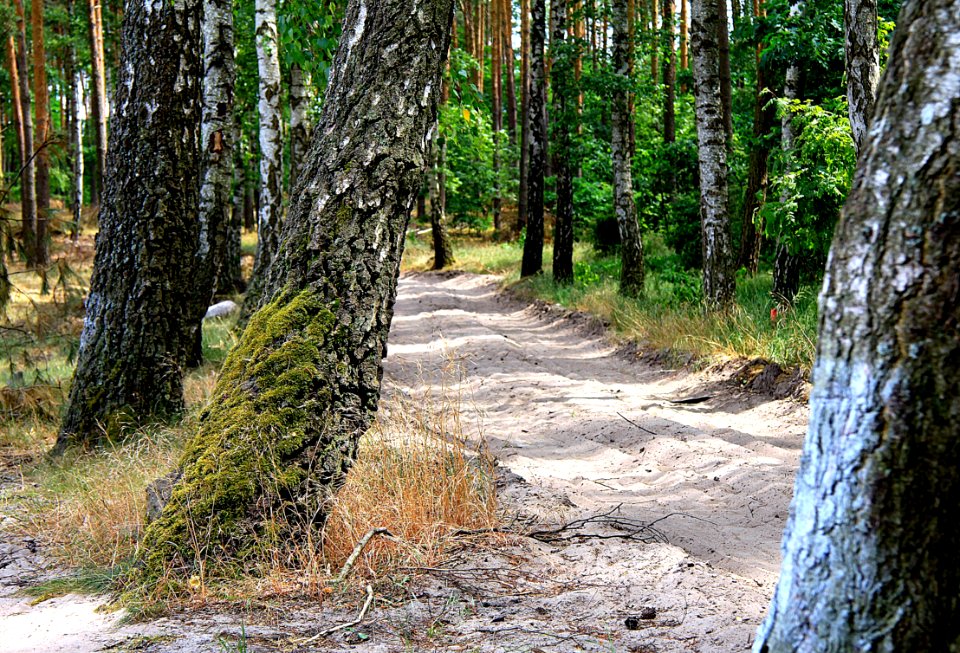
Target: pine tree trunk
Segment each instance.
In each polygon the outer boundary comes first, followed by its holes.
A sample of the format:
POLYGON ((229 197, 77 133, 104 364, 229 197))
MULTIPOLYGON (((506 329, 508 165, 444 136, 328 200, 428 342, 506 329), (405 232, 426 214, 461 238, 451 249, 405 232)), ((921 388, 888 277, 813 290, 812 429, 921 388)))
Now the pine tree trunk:
POLYGON ((512 15, 512 5, 511 0, 500 0, 502 4, 503 17, 501 38, 502 40, 506 95, 507 125, 510 145, 514 146, 517 142, 517 130, 518 124, 514 66, 515 66, 515 59, 512 41, 513 30, 512 15))
POLYGON ((302 161, 309 147, 310 129, 308 114, 308 110, 310 102, 309 87, 309 76, 303 72, 299 64, 293 62, 290 66, 290 121, 289 128, 290 150, 290 187, 292 191, 298 180, 302 161))
POLYGON ((520 0, 521 36, 521 120, 522 127, 519 168, 518 203, 518 231, 526 228, 529 210, 528 206, 529 194, 528 184, 531 122, 530 113, 530 0, 520 0))
MULTIPOLYGON (((7 69, 11 82, 11 102, 12 116, 18 151, 20 155, 18 162, 12 169, 17 170, 23 167, 27 159, 24 141, 24 133, 23 106, 20 96, 20 86, 16 46, 13 35, 9 35, 6 41, 6 51, 7 69)), ((21 230, 26 228, 26 215, 21 213, 21 230)), ((23 197, 23 182, 21 178, 21 194, 23 197)), ((20 171, 22 176, 25 171, 20 171)))
POLYGON ((35 133, 34 140, 36 151, 35 182, 36 206, 36 221, 34 262, 42 267, 49 262, 48 227, 50 208, 50 153, 49 142, 51 137, 49 88, 47 82, 43 11, 43 0, 32 0, 31 9, 34 104, 35 117, 34 124, 35 133))
MULTIPOLYGON (((688 28, 689 21, 688 12, 688 6, 689 0, 679 0, 681 9, 680 24, 680 36, 679 40, 680 62, 680 68, 685 71, 689 69, 688 50, 688 39, 689 41, 688 28)), ((683 89, 685 93, 687 89, 683 89)))
POLYGON ((731 246, 728 199, 726 138, 720 89, 718 37, 720 17, 718 0, 695 0, 692 4, 691 45, 694 54, 693 69, 695 82, 696 116, 699 149, 700 207, 702 226, 703 272, 703 293, 708 306, 716 308, 730 304, 734 298, 735 284, 731 246))
POLYGON ((527 202, 526 233, 521 268, 521 277, 530 276, 541 272, 544 240, 544 182, 546 158, 546 125, 545 114, 546 96, 544 47, 546 24, 545 0, 531 0, 532 4, 530 32, 530 56, 528 117, 529 133, 526 182, 527 186, 527 202))
POLYGON ((568 9, 567 0, 551 0, 552 25, 553 29, 550 45, 552 64, 552 96, 553 104, 551 113, 553 132, 552 138, 554 170, 556 177, 556 205, 554 227, 553 268, 553 280, 559 284, 569 284, 574 281, 573 260, 573 225, 572 142, 571 135, 576 118, 573 77, 573 62, 566 42, 568 9))
POLYGON ((661 45, 661 41, 659 29, 659 4, 658 0, 650 0, 650 6, 651 12, 650 16, 651 44, 651 78, 654 85, 659 84, 659 52, 661 45))
POLYGON ((260 193, 258 211, 258 240, 252 276, 243 304, 240 318, 242 324, 266 299, 266 281, 273 258, 278 248, 282 221, 282 120, 280 106, 281 89, 280 83, 279 45, 276 16, 276 0, 256 0, 256 36, 259 82, 259 109, 260 193))
POLYGON ((877 0, 845 0, 844 9, 848 112, 855 145, 859 153, 872 116, 876 97, 876 91, 880 73, 878 31, 878 13, 877 0))
POLYGON ((98 199, 95 203, 99 204, 99 199, 103 193, 103 189, 108 142, 107 127, 107 100, 101 0, 88 0, 89 32, 91 59, 91 107, 95 130, 96 164, 93 176, 93 194, 98 199))
POLYGON ((31 102, 26 34, 26 18, 22 0, 14 0, 17 16, 16 38, 17 42, 16 55, 19 90, 23 136, 22 145, 21 202, 22 208, 21 217, 22 240, 27 266, 37 266, 37 219, 36 170, 34 133, 31 102))
MULTIPOLYGON (((390 326, 406 226, 425 172, 427 134, 436 123, 444 58, 448 49, 453 0, 351 0, 346 10, 343 33, 319 122, 301 177, 268 282, 265 305, 254 316, 225 363, 211 401, 182 457, 182 475, 160 517, 151 523, 141 543, 139 572, 146 581, 190 575, 198 566, 190 519, 203 515, 204 555, 244 556, 294 535, 276 524, 277 514, 294 511, 308 521, 323 522, 325 501, 341 483, 356 454, 358 438, 368 429, 377 409, 387 334, 390 326)), ((207 571, 216 566, 216 560, 205 561, 207 571)))
MULTIPOLYGON (((83 151, 83 121, 79 119, 79 108, 84 105, 82 69, 77 65, 76 45, 72 43, 69 47, 69 56, 67 68, 67 78, 71 80, 71 88, 68 96, 69 136, 69 152, 72 166, 71 203, 72 214, 71 229, 72 242, 78 241, 82 223, 84 162, 83 151)), ((73 15, 73 0, 69 4, 69 15, 73 15)))
POLYGON ((452 264, 454 259, 451 243, 447 232, 445 216, 446 190, 446 182, 444 168, 445 164, 446 144, 444 137, 436 137, 432 145, 434 164, 433 174, 430 180, 430 208, 431 230, 434 253, 433 270, 440 270, 452 264))
POLYGON ((122 30, 124 59, 120 74, 97 237, 96 256, 75 374, 57 445, 58 452, 70 445, 88 445, 99 441, 103 424, 110 438, 123 424, 178 415, 183 408, 182 367, 192 346, 193 325, 184 308, 192 301, 190 289, 196 281, 193 256, 198 238, 200 91, 201 65, 200 0, 190 0, 153 4, 149 0, 127 1, 122 30))
POLYGON ((500 0, 491 0, 490 5, 491 23, 490 27, 491 39, 491 106, 492 128, 494 140, 493 145, 493 217, 495 234, 499 235, 502 229, 501 218, 501 201, 500 174, 502 141, 500 137, 503 127, 503 112, 502 73, 501 33, 500 0))
POLYGON ((905 3, 891 44, 889 64, 881 84, 873 126, 864 142, 855 179, 835 236, 820 301, 819 339, 811 398, 811 418, 782 549, 781 575, 769 613, 753 646, 758 653, 856 651, 960 651, 960 570, 955 561, 960 545, 960 521, 955 516, 960 497, 960 365, 960 175, 960 137, 955 108, 960 100, 960 65, 955 40, 960 28, 960 2, 952 0, 905 3))
POLYGON ((611 144, 614 190, 614 205, 621 241, 621 267, 619 289, 621 296, 638 297, 644 293, 644 274, 642 240, 636 212, 632 179, 632 163, 634 147, 632 123, 633 119, 629 89, 632 84, 634 52, 633 26, 634 20, 632 0, 613 0, 613 67, 617 80, 612 99, 612 135, 611 144))
POLYGON ((234 145, 236 133, 233 111, 236 72, 234 59, 233 10, 232 0, 202 0, 203 62, 201 144, 201 174, 199 202, 199 238, 194 250, 192 301, 187 308, 194 331, 194 347, 186 363, 194 368, 202 363, 202 319, 217 290, 218 267, 225 258, 231 211, 234 145))
POLYGON ((663 116, 663 138, 665 143, 674 143, 676 138, 675 100, 676 95, 676 51, 674 45, 676 37, 675 22, 675 11, 674 0, 664 0, 663 17, 665 26, 666 48, 663 77, 665 89, 663 116))

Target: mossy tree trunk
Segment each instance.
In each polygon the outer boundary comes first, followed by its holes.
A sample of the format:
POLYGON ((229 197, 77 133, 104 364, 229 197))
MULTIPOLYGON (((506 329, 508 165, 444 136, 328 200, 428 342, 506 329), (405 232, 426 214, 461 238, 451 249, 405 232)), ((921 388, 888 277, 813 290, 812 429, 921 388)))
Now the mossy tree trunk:
POLYGON ((891 46, 890 63, 881 84, 874 121, 864 143, 852 189, 835 236, 820 301, 820 333, 811 398, 811 418, 783 545, 781 575, 769 614, 753 646, 757 653, 876 651, 960 651, 960 567, 956 562, 960 533, 955 507, 960 503, 960 189, 960 122, 956 108, 960 100, 960 64, 955 39, 960 30, 960 0, 905 2, 891 46))
POLYGON ((191 348, 194 330, 184 308, 189 304, 195 277, 192 265, 198 239, 200 90, 201 62, 200 29, 200 0, 175 0, 158 4, 145 0, 133 0, 127 3, 122 26, 123 51, 99 221, 94 267, 75 374, 57 445, 59 451, 71 444, 92 444, 100 438, 102 425, 109 428, 121 422, 175 416, 183 409, 182 367, 191 348))
POLYGON ((215 553, 242 560, 256 544, 281 536, 272 517, 286 510, 303 511, 322 521, 324 502, 341 483, 354 458, 358 440, 372 422, 377 406, 388 330, 391 321, 406 225, 423 182, 427 159, 426 144, 436 121, 443 63, 448 50, 453 0, 350 0, 324 106, 269 276, 265 306, 256 312, 225 363, 211 401, 181 460, 182 475, 160 517, 147 529, 140 551, 140 571, 148 583, 167 573, 190 573, 202 558, 215 553))

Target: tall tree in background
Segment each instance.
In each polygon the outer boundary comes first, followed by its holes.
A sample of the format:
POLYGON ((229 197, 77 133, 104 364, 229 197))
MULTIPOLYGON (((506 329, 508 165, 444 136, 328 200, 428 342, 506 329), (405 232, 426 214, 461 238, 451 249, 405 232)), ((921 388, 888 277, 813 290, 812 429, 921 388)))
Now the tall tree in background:
POLYGON ((676 54, 675 45, 676 33, 674 0, 664 0, 663 13, 666 52, 665 53, 663 71, 664 89, 663 128, 663 138, 665 143, 673 143, 676 139, 675 103, 676 95, 676 54))
POLYGON ((36 173, 35 182, 36 204, 36 224, 33 261, 38 265, 45 265, 49 262, 47 228, 50 209, 50 148, 51 132, 49 98, 49 88, 47 83, 43 9, 43 0, 32 0, 31 9, 34 103, 35 114, 34 127, 34 141, 36 149, 36 173))
POLYGON ((201 135, 201 180, 199 200, 199 232, 194 254, 193 300, 189 305, 194 328, 194 346, 188 361, 192 367, 202 363, 202 319, 215 293, 219 265, 224 262, 232 205, 233 161, 236 133, 233 112, 236 71, 234 58, 233 5, 231 0, 202 0, 203 67, 201 135))
POLYGON ((502 152, 501 132, 503 128, 502 55, 501 49, 502 43, 501 8, 502 2, 498 0, 490 0, 491 28, 491 118, 493 137, 493 196, 492 201, 494 228, 498 235, 501 230, 501 206, 502 200, 501 193, 500 172, 502 152))
POLYGON ((876 0, 844 0, 845 44, 847 83, 848 112, 855 145, 858 153, 866 135, 869 121, 872 116, 880 72, 878 30, 878 9, 876 0))
POLYGON ((708 305, 715 307, 727 306, 734 299, 735 283, 731 248, 728 197, 727 143, 720 89, 720 70, 717 37, 720 30, 719 0, 692 0, 691 45, 694 56, 693 64, 700 181, 700 209, 702 229, 703 269, 703 292, 708 305))
POLYGON ((551 142, 553 153, 553 167, 556 180, 556 203, 554 229, 553 266, 552 270, 554 282, 568 284, 574 281, 573 258, 573 159, 572 134, 576 128, 577 119, 573 63, 574 59, 570 51, 571 45, 566 39, 568 28, 568 6, 566 0, 551 0, 551 17, 552 33, 550 45, 551 54, 552 100, 551 120, 553 131, 551 142))
POLYGON ((890 57, 877 102, 876 120, 864 143, 855 180, 834 239, 820 306, 820 332, 811 397, 811 419, 784 540, 781 575, 768 617, 760 629, 753 649, 758 653, 809 651, 952 651, 960 649, 960 623, 956 618, 960 593, 960 570, 955 561, 960 545, 960 523, 954 513, 960 498, 960 366, 960 276, 960 145, 955 108, 960 99, 960 67, 956 36, 960 31, 960 1, 930 0, 905 3, 890 49, 890 57))
POLYGON ((190 289, 196 281, 192 256, 198 239, 200 90, 201 69, 200 0, 183 0, 154 4, 149 0, 128 0, 122 21, 123 55, 100 214, 94 266, 76 369, 56 449, 97 442, 105 426, 108 433, 128 422, 179 415, 183 408, 182 367, 193 344, 193 327, 183 308, 191 302, 190 289))
POLYGON ((644 274, 642 240, 636 213, 632 176, 632 163, 634 148, 632 89, 633 84, 634 38, 635 21, 634 0, 613 0, 613 69, 616 79, 612 102, 612 137, 611 142, 614 194, 614 204, 621 241, 621 265, 619 291, 623 296, 638 297, 643 293, 644 274))
POLYGON ((256 0, 256 43, 258 66, 259 92, 258 113, 259 117, 260 191, 258 209, 258 238, 252 277, 243 304, 241 316, 244 320, 252 314, 265 298, 264 291, 268 271, 278 247, 282 220, 282 122, 280 105, 281 91, 280 84, 279 43, 276 13, 276 0, 256 0))
MULTIPOLYGON (((71 87, 68 93, 68 150, 71 163, 71 235, 74 242, 78 241, 81 228, 82 212, 84 193, 84 167, 83 144, 84 122, 81 118, 81 110, 84 105, 83 80, 83 71, 78 61, 76 39, 70 39, 67 52, 67 62, 65 68, 66 78, 70 81, 71 87)), ((75 4, 74 0, 68 0, 68 15, 73 16, 75 4)))
POLYGON ((733 130, 732 115, 733 111, 732 104, 732 84, 730 54, 729 27, 729 8, 726 0, 718 0, 719 19, 717 25, 717 46, 719 70, 719 77, 720 99, 722 111, 724 131, 728 150, 732 148, 733 130))
POLYGON ((532 127, 530 117, 530 4, 531 0, 520 0, 521 36, 521 142, 519 166, 518 207, 518 229, 525 229, 528 222, 529 202, 530 136, 532 127))
POLYGON ((141 564, 136 571, 155 581, 171 569, 192 571, 198 563, 191 521, 201 514, 211 539, 205 551, 242 555, 275 534, 277 510, 300 509, 314 521, 322 520, 328 497, 341 483, 356 454, 358 440, 371 424, 379 399, 383 357, 391 318, 407 221, 424 181, 427 137, 436 120, 443 62, 448 51, 453 0, 351 0, 346 10, 343 33, 319 122, 285 228, 281 246, 271 270, 265 304, 254 316, 225 363, 211 401, 182 458, 182 475, 160 517, 150 525, 140 546, 141 564))
POLYGON ((289 130, 290 150, 290 186, 291 192, 299 179, 300 167, 309 147, 310 129, 308 111, 310 103, 310 76, 302 68, 299 63, 293 62, 290 66, 290 86, 289 90, 290 114, 289 130))
POLYGON ((17 18, 16 35, 16 65, 15 77, 18 87, 22 135, 21 140, 21 161, 22 165, 21 180, 21 226, 25 257, 27 265, 37 265, 36 252, 36 238, 37 220, 35 183, 36 173, 34 138, 26 34, 26 16, 22 0, 14 0, 17 18))
POLYGON ((530 0, 532 4, 530 32, 530 69, 528 75, 529 98, 524 132, 528 132, 528 152, 526 164, 527 205, 526 230, 521 268, 521 277, 534 275, 542 272, 542 263, 544 236, 544 184, 547 140, 545 115, 546 95, 544 48, 546 25, 545 0, 530 0))
POLYGON ((518 114, 515 81, 515 58, 512 41, 513 37, 512 6, 512 0, 494 0, 501 3, 502 21, 502 29, 500 37, 502 45, 504 74, 504 86, 506 93, 507 126, 511 145, 515 145, 517 141, 518 114))
POLYGON ((106 168, 106 158, 108 143, 107 123, 108 107, 106 86, 103 26, 101 0, 88 0, 88 21, 91 58, 91 106, 95 132, 96 162, 93 178, 92 192, 94 204, 98 204, 102 193, 106 168))

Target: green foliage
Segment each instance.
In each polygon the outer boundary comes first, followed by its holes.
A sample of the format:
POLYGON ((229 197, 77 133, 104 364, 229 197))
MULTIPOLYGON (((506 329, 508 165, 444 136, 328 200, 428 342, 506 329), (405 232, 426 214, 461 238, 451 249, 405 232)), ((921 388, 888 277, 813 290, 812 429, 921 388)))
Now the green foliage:
POLYGON ((821 268, 828 252, 837 218, 850 188, 856 159, 844 97, 822 106, 807 102, 780 102, 780 112, 790 112, 795 135, 793 151, 786 154, 778 150, 774 156, 770 196, 779 200, 768 201, 761 211, 769 237, 787 245, 791 253, 817 262, 816 271, 821 268))

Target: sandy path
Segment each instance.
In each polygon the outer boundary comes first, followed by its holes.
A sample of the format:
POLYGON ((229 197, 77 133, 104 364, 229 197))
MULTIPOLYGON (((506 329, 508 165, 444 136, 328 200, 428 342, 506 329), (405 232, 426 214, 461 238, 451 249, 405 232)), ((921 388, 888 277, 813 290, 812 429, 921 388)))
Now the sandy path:
MULTIPOLYGON (((703 609, 721 618, 725 603, 728 620, 747 619, 742 627, 710 645, 707 631, 718 629, 712 621, 691 629, 700 643, 692 650, 742 650, 771 595, 779 563, 779 547, 807 417, 805 408, 796 402, 742 396, 717 376, 670 371, 619 357, 611 345, 558 317, 546 317, 499 294, 495 278, 473 275, 413 275, 402 278, 386 366, 388 383, 412 394, 437 379, 437 369, 457 358, 466 373, 462 386, 470 408, 482 418, 484 434, 501 463, 536 488, 546 488, 557 497, 555 506, 569 518, 605 511, 623 503, 622 515, 648 522, 672 514, 657 525, 674 547, 635 545, 610 556, 637 556, 638 565, 687 556, 689 568, 704 576, 684 584, 706 593, 703 609), (672 404, 669 399, 712 394, 713 399, 697 404, 672 404), (677 547, 683 552, 661 550, 677 547)), ((649 584, 663 602, 692 600, 688 595, 664 596, 660 580, 649 584)), ((541 501, 536 512, 551 512, 541 501)))
MULTIPOLYGON (((373 653, 412 651, 541 651, 730 652, 747 650, 773 590, 781 535, 806 418, 805 408, 796 403, 740 396, 718 375, 673 372, 622 358, 611 345, 566 321, 500 296, 495 278, 473 275, 448 276, 424 274, 402 277, 385 370, 385 394, 417 395, 436 388, 452 360, 460 364, 465 423, 480 423, 491 449, 508 472, 503 502, 512 509, 547 521, 580 517, 622 506, 621 515, 646 522, 663 518, 657 525, 669 543, 593 541, 563 546, 524 541, 504 550, 465 551, 457 563, 464 573, 442 574, 411 590, 411 600, 398 606, 378 605, 364 626, 363 650, 373 653), (691 405, 673 405, 669 399, 710 394, 711 400, 691 405), (657 615, 628 630, 625 620, 654 608, 657 615)), ((221 634, 252 636, 247 651, 276 651, 293 634, 308 634, 352 617, 349 606, 333 612, 308 605, 271 609, 269 618, 250 614, 183 614, 147 624, 119 626, 116 615, 93 612, 100 600, 69 596, 33 605, 11 594, 40 562, 23 542, 0 542, 0 628, 0 652, 136 650, 161 653, 225 650, 217 640, 221 634)), ((345 635, 297 650, 346 651, 358 643, 345 635)))

